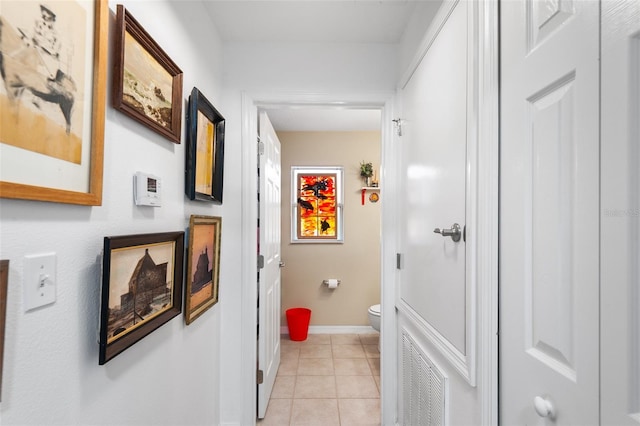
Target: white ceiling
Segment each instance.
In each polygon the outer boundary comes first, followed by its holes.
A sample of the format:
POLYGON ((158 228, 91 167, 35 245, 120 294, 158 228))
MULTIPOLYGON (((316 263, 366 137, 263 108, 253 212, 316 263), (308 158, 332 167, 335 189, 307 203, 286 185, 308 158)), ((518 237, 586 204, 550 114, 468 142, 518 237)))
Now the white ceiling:
POLYGON ((285 42, 398 43, 418 2, 413 0, 226 0, 204 0, 207 10, 223 41, 230 42, 285 42))
MULTIPOLYGON (((439 0, 253 0, 202 0, 223 42, 260 42, 269 43, 292 42, 336 43, 399 43, 416 7, 419 2, 439 0)), ((267 111, 276 130, 297 131, 319 131, 380 130, 380 110, 328 109, 291 109, 281 108, 267 111)))

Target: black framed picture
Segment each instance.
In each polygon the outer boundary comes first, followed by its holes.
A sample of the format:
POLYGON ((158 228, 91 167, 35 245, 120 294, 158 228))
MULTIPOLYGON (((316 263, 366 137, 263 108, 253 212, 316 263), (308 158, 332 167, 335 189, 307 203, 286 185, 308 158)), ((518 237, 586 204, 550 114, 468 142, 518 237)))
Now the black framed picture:
POLYGON ((225 119, 198 89, 194 87, 189 98, 187 118, 187 137, 185 194, 192 200, 197 200, 223 203, 224 151, 225 119))
POLYGON ((99 364, 102 365, 182 312, 183 265, 184 251, 184 232, 173 232, 109 237, 104 237, 104 246, 102 296, 100 319, 99 364))

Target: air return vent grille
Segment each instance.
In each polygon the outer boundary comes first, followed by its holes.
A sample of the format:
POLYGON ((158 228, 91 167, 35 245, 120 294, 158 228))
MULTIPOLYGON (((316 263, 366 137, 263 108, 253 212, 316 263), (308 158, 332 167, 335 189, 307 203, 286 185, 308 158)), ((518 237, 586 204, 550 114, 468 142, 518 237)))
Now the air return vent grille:
POLYGON ((410 336, 404 332, 402 336, 403 342, 402 367, 403 371, 403 384, 402 388, 403 414, 402 424, 407 426, 412 425, 430 426, 445 425, 445 399, 447 387, 447 380, 429 359, 410 336))

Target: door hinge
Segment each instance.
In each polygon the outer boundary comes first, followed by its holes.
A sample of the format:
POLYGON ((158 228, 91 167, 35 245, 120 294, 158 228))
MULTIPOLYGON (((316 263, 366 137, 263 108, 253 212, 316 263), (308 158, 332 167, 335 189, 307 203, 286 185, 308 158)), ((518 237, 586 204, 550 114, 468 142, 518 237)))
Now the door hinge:
POLYGON ((403 120, 400 118, 399 118, 391 120, 395 123, 397 135, 400 137, 402 136, 402 125, 404 120, 403 120))
POLYGON ((265 144, 262 142, 258 141, 258 154, 260 155, 264 155, 265 149, 265 144))
POLYGON ((396 253, 396 269, 400 270, 401 268, 402 270, 402 254, 398 253, 396 253))
POLYGON ((258 255, 257 264, 258 269, 262 269, 264 268, 265 260, 264 255, 258 255))
POLYGON ((258 385, 263 384, 264 379, 264 375, 263 370, 258 369, 257 372, 256 376, 257 382, 258 385))

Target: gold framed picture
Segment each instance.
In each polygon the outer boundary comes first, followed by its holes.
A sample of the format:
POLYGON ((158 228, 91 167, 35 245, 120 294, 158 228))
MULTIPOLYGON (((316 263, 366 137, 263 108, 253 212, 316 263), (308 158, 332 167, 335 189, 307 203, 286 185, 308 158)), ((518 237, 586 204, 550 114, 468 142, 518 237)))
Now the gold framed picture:
POLYGON ((218 302, 220 259, 221 225, 222 218, 218 217, 192 215, 190 219, 186 285, 185 294, 185 323, 189 324, 218 302))
POLYGON ((0 197, 89 205, 102 205, 103 161, 108 22, 108 0, 54 2, 47 6, 38 2, 3 0, 0 15, 0 57, 3 69, 0 93, 0 197))

